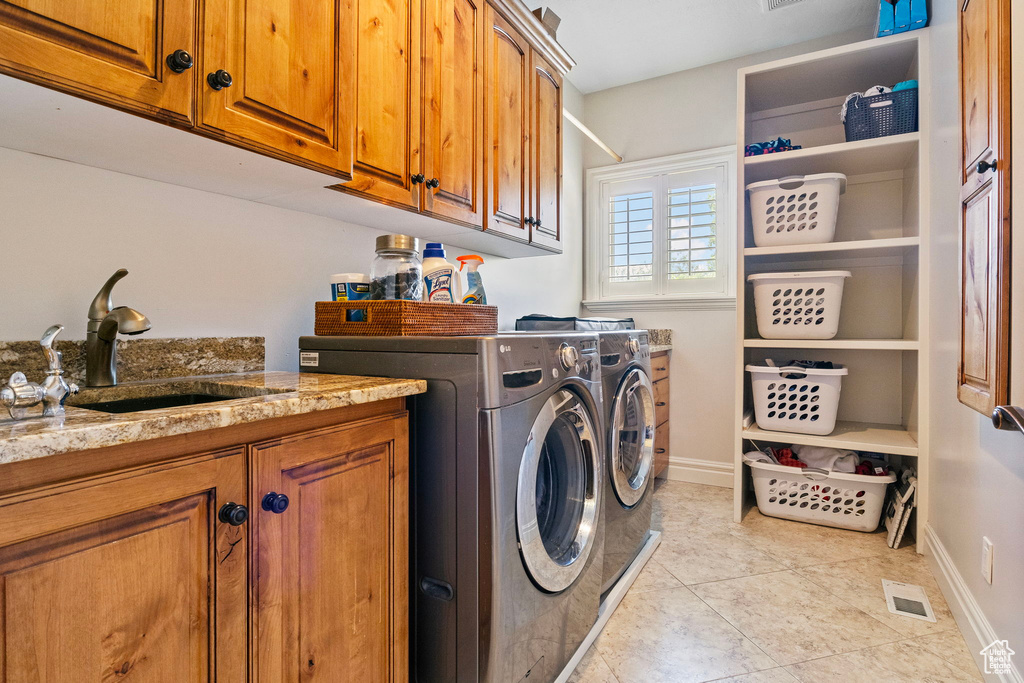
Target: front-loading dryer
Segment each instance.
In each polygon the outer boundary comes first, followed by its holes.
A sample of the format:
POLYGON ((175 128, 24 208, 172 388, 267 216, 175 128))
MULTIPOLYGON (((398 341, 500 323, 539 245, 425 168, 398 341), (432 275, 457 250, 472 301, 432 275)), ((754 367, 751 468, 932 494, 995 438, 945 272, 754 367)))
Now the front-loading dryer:
POLYGON ((652 516, 655 419, 654 393, 651 378, 651 366, 647 331, 631 331, 600 332, 600 350, 605 403, 606 445, 605 544, 602 592, 610 590, 643 548, 650 533, 652 516))
POLYGON ((425 379, 428 392, 409 398, 411 473, 411 679, 427 683, 486 683, 551 682, 562 672, 598 619, 604 564, 604 412, 598 338, 594 333, 555 333, 540 335, 500 334, 488 337, 411 338, 302 337, 303 371, 425 379))

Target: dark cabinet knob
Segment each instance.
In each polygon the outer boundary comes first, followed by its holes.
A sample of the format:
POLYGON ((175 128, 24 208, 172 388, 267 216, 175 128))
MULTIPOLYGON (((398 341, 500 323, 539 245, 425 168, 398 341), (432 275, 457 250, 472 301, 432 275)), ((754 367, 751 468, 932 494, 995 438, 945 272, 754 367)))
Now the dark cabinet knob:
POLYGON ((240 526, 248 520, 248 510, 246 506, 232 502, 228 502, 221 507, 218 514, 218 518, 222 523, 226 523, 235 526, 240 526))
POLYGON ((982 160, 984 161, 979 162, 976 169, 978 174, 983 174, 990 170, 994 171, 997 170, 998 164, 998 160, 992 160, 991 162, 982 160))
POLYGON ((211 88, 217 91, 221 90, 232 85, 232 77, 228 72, 222 69, 220 69, 207 75, 207 81, 211 88))
POLYGON ((411 182, 414 184, 424 183, 425 177, 423 173, 418 173, 411 176, 411 182))
POLYGON ((540 227, 542 226, 542 222, 541 219, 537 219, 533 222, 536 227, 540 227))
POLYGON ((433 189, 438 188, 440 183, 438 178, 432 178, 426 181, 426 187, 433 189))
POLYGON ((289 503, 289 499, 285 494, 281 494, 274 492, 269 492, 263 498, 261 504, 263 510, 276 514, 280 514, 287 510, 289 503))
POLYGON ((192 57, 186 50, 178 49, 166 57, 166 63, 171 70, 176 73, 181 73, 193 66, 194 62, 192 57))
POLYGON ((529 217, 524 220, 524 222, 528 225, 533 225, 534 223, 534 219, 531 217, 529 217))
POLYGON ((655 405, 658 407, 663 407, 667 405, 667 403, 665 402, 657 402, 655 405))
POLYGON ((658 448, 654 450, 658 454, 664 454, 666 451, 666 449, 664 448, 658 448))

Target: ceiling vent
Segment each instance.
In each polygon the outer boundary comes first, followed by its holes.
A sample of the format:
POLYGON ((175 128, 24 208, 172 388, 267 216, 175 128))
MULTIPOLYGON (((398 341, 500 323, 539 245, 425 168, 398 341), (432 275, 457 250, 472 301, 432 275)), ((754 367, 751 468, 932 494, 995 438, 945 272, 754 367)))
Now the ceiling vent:
POLYGON ((762 6, 765 13, 770 12, 804 2, 804 0, 762 0, 762 6))

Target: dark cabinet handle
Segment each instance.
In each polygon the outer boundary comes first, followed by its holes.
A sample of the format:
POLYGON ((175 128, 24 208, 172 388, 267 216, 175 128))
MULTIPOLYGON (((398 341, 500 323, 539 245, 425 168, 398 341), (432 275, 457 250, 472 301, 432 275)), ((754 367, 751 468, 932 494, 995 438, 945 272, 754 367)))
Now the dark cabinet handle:
POLYGON ((171 71, 177 73, 181 73, 193 66, 194 62, 192 57, 186 50, 178 49, 166 57, 166 62, 171 71))
POLYGON ((524 222, 528 225, 533 225, 534 223, 534 219, 531 217, 529 217, 524 220, 524 222))
POLYGON ((418 173, 411 176, 411 182, 414 184, 424 183, 425 177, 423 173, 418 173))
POLYGON ((541 219, 536 219, 534 223, 534 224, 536 227, 540 227, 542 226, 542 222, 541 219))
POLYGON ((218 91, 231 86, 233 81, 231 76, 226 70, 220 69, 207 75, 207 81, 212 89, 218 91))
POLYGON ((667 368, 665 367, 658 367, 654 369, 657 371, 662 372, 663 372, 667 370, 667 368))
POLYGON ((432 178, 426 181, 426 187, 433 189, 438 188, 440 183, 438 178, 432 178))
POLYGON ((277 514, 281 514, 286 511, 289 505, 289 499, 285 494, 281 494, 274 492, 269 492, 263 498, 261 504, 263 510, 277 514))
POLYGON ((983 174, 990 170, 995 171, 998 167, 998 160, 994 160, 990 162, 984 160, 979 162, 976 169, 978 174, 983 174))
POLYGON ((666 451, 666 449, 662 448, 658 448, 654 451, 658 454, 664 454, 666 451))
POLYGON ((233 526, 240 526, 248 520, 248 510, 246 506, 232 502, 228 502, 221 507, 218 513, 218 519, 223 523, 229 524, 233 526))
POLYGON ((654 405, 656 405, 656 407, 663 407, 667 405, 667 403, 665 402, 658 402, 654 405))

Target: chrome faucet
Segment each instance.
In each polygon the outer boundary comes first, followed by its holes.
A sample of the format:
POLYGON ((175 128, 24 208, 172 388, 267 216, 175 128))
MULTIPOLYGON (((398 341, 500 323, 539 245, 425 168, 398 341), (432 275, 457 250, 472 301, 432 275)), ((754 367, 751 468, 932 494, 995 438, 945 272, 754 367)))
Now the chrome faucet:
POLYGON ((7 385, 0 388, 0 403, 5 406, 13 419, 22 419, 27 415, 27 408, 43 403, 44 408, 42 417, 56 417, 63 416, 65 412, 64 403, 69 396, 78 393, 80 387, 63 379, 62 353, 53 349, 53 343, 57 335, 64 329, 62 325, 54 325, 47 329, 40 342, 48 365, 48 373, 42 384, 30 383, 22 372, 17 372, 12 375, 7 385))
POLYGON ((115 386, 117 382, 116 375, 116 338, 118 333, 129 335, 141 334, 151 328, 151 324, 147 317, 134 309, 123 306, 114 308, 111 299, 111 291, 116 283, 128 274, 127 269, 119 269, 106 282, 97 294, 89 308, 86 347, 86 385, 93 387, 115 386))

